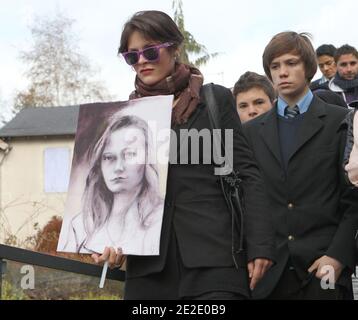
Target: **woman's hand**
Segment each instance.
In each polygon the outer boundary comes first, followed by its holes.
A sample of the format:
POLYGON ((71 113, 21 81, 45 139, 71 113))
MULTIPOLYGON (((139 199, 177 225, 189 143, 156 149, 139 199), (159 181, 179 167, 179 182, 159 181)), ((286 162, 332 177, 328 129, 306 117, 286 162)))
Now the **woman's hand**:
POLYGON ((341 274, 343 269, 343 265, 337 260, 331 257, 327 256, 322 256, 322 257, 318 259, 312 264, 308 270, 309 274, 315 271, 315 275, 318 279, 322 279, 324 277, 328 275, 329 277, 329 272, 333 272, 334 280, 336 282, 338 278, 339 278, 341 274))
POLYGON ((107 261, 108 261, 108 265, 110 269, 112 269, 116 267, 122 267, 126 259, 126 256, 122 254, 122 249, 120 248, 116 249, 112 247, 106 247, 103 252, 102 255, 96 254, 92 254, 91 256, 93 260, 94 260, 96 264, 102 264, 107 261))
POLYGON ((250 280, 250 289, 253 290, 256 286, 258 282, 264 275, 268 269, 272 266, 273 262, 270 260, 262 258, 258 258, 254 260, 249 262, 247 267, 248 267, 249 276, 250 280))

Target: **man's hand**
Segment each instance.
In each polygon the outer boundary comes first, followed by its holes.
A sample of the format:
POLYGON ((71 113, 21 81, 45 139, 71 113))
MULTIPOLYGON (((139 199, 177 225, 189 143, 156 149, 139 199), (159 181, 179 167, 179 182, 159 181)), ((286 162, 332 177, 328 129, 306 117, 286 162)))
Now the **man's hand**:
POLYGON ((315 276, 320 279, 322 279, 328 272, 329 271, 322 273, 322 268, 325 266, 329 266, 333 267, 334 271, 334 278, 336 282, 338 279, 343 269, 343 265, 337 260, 328 256, 322 256, 322 257, 318 259, 312 264, 308 270, 309 274, 310 273, 316 270, 316 272, 315 276))
POLYGON ((248 268, 249 275, 250 281, 250 289, 253 290, 256 286, 258 282, 264 275, 268 269, 272 266, 273 262, 271 260, 260 258, 258 258, 254 260, 249 262, 247 266, 248 268))
POLYGON ((106 261, 108 261, 108 264, 109 268, 121 267, 124 263, 126 259, 126 256, 122 254, 122 251, 120 247, 118 250, 112 247, 106 247, 102 255, 96 254, 92 254, 91 256, 93 260, 94 260, 96 264, 102 264, 106 261))

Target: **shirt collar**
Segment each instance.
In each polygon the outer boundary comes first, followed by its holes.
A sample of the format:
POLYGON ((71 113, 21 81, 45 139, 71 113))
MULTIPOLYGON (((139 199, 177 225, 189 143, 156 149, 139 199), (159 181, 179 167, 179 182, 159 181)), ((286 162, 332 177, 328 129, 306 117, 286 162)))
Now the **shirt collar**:
POLYGON ((321 79, 319 80, 319 84, 323 84, 329 81, 329 79, 322 75, 321 79))
MULTIPOLYGON (((306 113, 311 103, 313 98, 313 94, 311 90, 308 90, 308 91, 304 97, 299 100, 297 104, 299 108, 300 112, 300 114, 306 113)), ((288 104, 284 99, 279 96, 278 98, 277 109, 278 114, 283 117, 285 116, 284 112, 286 107, 288 106, 288 104)))

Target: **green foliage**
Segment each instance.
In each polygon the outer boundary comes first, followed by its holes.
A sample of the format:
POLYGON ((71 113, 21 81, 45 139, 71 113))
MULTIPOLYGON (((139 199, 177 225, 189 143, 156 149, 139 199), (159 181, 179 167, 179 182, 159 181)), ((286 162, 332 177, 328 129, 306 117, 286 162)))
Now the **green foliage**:
POLYGON ((183 63, 199 67, 206 64, 210 59, 215 57, 219 55, 219 53, 209 53, 204 45, 197 42, 194 37, 190 32, 185 29, 183 7, 182 0, 173 0, 172 5, 174 12, 174 20, 184 37, 183 43, 180 49, 180 58, 183 63), (193 61, 191 60, 191 56, 195 57, 193 61))
POLYGON ((72 296, 68 299, 71 300, 120 300, 119 296, 104 294, 104 295, 96 293, 90 292, 89 292, 85 295, 76 296, 72 296))
MULTIPOLYGON (((0 300, 24 300, 37 299, 41 298, 41 300, 51 299, 51 297, 47 297, 40 296, 42 297, 36 296, 30 297, 21 290, 17 289, 9 282, 5 280, 2 287, 2 296, 0 300)), ((67 300, 119 300, 121 299, 119 295, 115 295, 106 293, 107 294, 102 294, 98 292, 92 292, 90 291, 85 294, 81 295, 70 296, 67 300)))
POLYGON ((5 280, 2 284, 2 293, 1 300, 27 300, 29 299, 25 293, 24 295, 24 292, 15 288, 12 284, 5 280))

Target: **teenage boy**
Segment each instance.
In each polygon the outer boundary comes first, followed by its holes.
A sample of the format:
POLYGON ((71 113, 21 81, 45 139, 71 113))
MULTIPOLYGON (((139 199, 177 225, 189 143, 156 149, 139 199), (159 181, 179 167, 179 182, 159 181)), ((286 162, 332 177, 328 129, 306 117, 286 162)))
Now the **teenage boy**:
POLYGON ((275 91, 271 83, 266 77, 253 72, 249 71, 240 76, 239 80, 234 84, 233 94, 236 101, 237 110, 240 118, 241 122, 244 123, 270 110, 271 109, 275 99, 275 91))
POLYGON ((271 206, 272 221, 276 232, 277 264, 268 271, 253 292, 253 298, 284 299, 353 299, 351 276, 355 268, 355 232, 358 226, 358 208, 353 204, 358 194, 345 186, 342 162, 345 142, 346 129, 341 123, 349 109, 347 109, 325 103, 313 95, 309 88, 309 84, 317 69, 315 54, 308 35, 291 32, 285 32, 275 35, 265 49, 263 56, 264 73, 271 79, 279 95, 273 109, 244 125, 245 133, 261 169, 271 206))
POLYGON ((337 73, 335 77, 329 82, 329 89, 334 92, 340 93, 348 105, 353 108, 358 108, 358 52, 355 48, 347 44, 337 49, 335 57, 336 62, 337 66, 337 73))
POLYGON ((336 48, 331 44, 323 44, 316 49, 316 57, 318 66, 322 74, 321 78, 313 82, 309 85, 311 90, 324 89, 328 90, 328 82, 335 76, 337 69, 335 60, 336 48))

